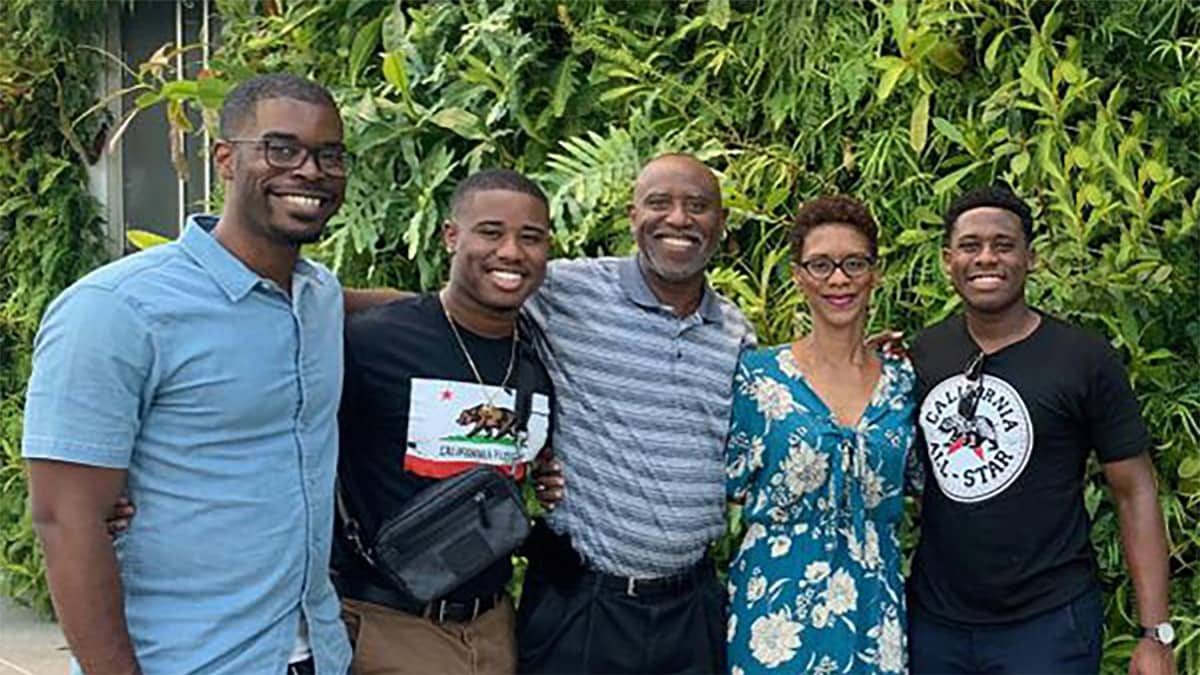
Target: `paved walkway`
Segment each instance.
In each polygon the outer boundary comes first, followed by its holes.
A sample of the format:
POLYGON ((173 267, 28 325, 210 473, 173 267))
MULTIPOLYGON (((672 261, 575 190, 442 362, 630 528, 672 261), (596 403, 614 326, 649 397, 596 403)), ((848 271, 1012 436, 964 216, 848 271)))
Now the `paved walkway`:
POLYGON ((64 675, 68 670, 69 656, 64 639, 58 626, 51 622, 40 620, 28 609, 14 605, 6 599, 0 597, 0 675, 64 675))

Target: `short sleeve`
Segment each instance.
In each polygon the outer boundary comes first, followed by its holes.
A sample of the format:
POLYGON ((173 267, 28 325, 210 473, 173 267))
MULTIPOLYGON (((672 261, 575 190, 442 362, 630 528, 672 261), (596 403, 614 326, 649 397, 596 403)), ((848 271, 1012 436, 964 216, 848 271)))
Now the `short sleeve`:
POLYGON ((1095 350, 1092 365, 1089 369, 1089 381, 1085 409, 1087 417, 1089 439, 1101 462, 1111 462, 1131 458, 1151 448, 1151 440, 1141 415, 1138 403, 1124 369, 1115 353, 1105 344, 1095 350))
POLYGON ((752 394, 753 379, 746 362, 750 352, 743 352, 734 377, 730 427, 725 450, 726 484, 727 499, 745 503, 763 466, 765 422, 752 394))
POLYGON ((156 385, 156 352, 153 335, 143 317, 125 300, 107 289, 84 286, 70 289, 51 306, 43 320, 35 342, 32 372, 25 405, 23 455, 26 459, 49 459, 109 468, 129 468, 133 446, 156 385))

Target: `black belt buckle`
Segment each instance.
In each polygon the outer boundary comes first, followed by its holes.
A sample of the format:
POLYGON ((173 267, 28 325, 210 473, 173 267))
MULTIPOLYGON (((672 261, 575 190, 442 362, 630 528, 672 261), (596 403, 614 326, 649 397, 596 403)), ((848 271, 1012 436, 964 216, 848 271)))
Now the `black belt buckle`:
POLYGON ((442 625, 448 621, 459 623, 467 623, 473 621, 483 613, 487 612, 498 604, 497 595, 493 594, 489 597, 476 597, 468 602, 455 602, 444 600, 435 601, 426 606, 422 616, 442 625))

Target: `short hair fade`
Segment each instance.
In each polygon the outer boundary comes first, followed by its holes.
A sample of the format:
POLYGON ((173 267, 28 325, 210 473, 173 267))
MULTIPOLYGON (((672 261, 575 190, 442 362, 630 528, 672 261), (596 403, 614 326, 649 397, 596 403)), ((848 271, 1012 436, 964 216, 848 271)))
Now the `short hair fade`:
POLYGON ((876 222, 863 202, 845 195, 820 196, 800 206, 789 234, 792 262, 799 264, 802 258, 805 239, 810 232, 820 226, 836 224, 850 226, 868 241, 871 257, 877 256, 878 246, 878 228, 876 222))
POLYGON ((974 188, 961 195, 951 203, 945 215, 944 224, 944 243, 949 244, 955 223, 962 214, 972 209, 989 207, 1003 209, 1017 216, 1021 223, 1026 245, 1033 244, 1033 221, 1030 206, 1006 186, 994 184, 974 188))
POLYGON ((237 85, 226 95, 219 114, 219 124, 221 137, 230 138, 238 134, 248 120, 253 118, 259 101, 280 98, 286 98, 309 103, 326 105, 337 111, 337 106, 330 92, 323 86, 309 79, 288 73, 272 73, 256 76, 237 85))
POLYGON ((473 173, 458 183, 452 195, 450 202, 451 211, 457 211, 464 201, 477 192, 496 190, 502 190, 526 194, 540 201, 549 213, 549 204, 548 199, 542 189, 533 181, 521 173, 510 169, 496 168, 488 168, 473 173))

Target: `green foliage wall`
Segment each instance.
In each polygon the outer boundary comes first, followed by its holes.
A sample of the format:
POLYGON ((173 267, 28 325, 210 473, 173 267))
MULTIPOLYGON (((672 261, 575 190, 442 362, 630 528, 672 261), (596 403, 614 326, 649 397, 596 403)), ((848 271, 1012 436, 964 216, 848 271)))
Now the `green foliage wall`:
MULTIPOLYGON (((216 70, 235 80, 251 72, 286 70, 310 75, 333 87, 342 105, 351 147, 360 157, 347 202, 320 251, 350 284, 435 288, 445 261, 436 236, 453 183, 477 167, 503 164, 535 175, 551 193, 559 255, 630 251, 624 208, 637 167, 656 152, 696 151, 722 173, 731 216, 729 237, 712 278, 752 317, 766 343, 787 340, 805 320, 787 276, 784 230, 799 198, 844 191, 869 201, 882 225, 887 278, 875 299, 873 325, 914 331, 955 311, 958 302, 939 269, 940 215, 950 197, 966 187, 993 180, 1008 181, 1036 205, 1041 268, 1030 281, 1030 298, 1040 308, 1107 333, 1126 359, 1151 429, 1171 537, 1173 613, 1180 630, 1180 672, 1200 672, 1200 538, 1196 515, 1200 492, 1200 241, 1196 225, 1200 147, 1200 9, 1185 0, 1099 0, 1055 3, 1030 0, 601 2, 578 0, 474 0, 455 4, 350 0, 316 3, 279 1, 252 5, 236 0, 219 4, 225 27, 216 70)), ((1132 644, 1132 588, 1124 569, 1111 502, 1094 474, 1087 493, 1108 601, 1107 670, 1122 671, 1132 644)))
POLYGON ((97 133, 97 117, 75 124, 75 118, 95 102, 93 90, 98 71, 93 54, 79 49, 78 44, 95 42, 96 29, 104 24, 106 5, 82 0, 9 0, 0 4, 0 98, 0 592, 49 610, 41 558, 30 527, 20 448, 23 394, 29 371, 32 341, 41 315, 47 305, 61 290, 100 261, 104 254, 102 222, 97 205, 89 194, 86 164, 95 159, 92 142, 97 133))
MULTIPOLYGON (((1107 333, 1126 359, 1152 433, 1172 551, 1172 609, 1180 635, 1180 672, 1200 672, 1200 525, 1200 236, 1196 227, 1200 155, 1200 9, 1186 0, 1098 0, 1054 3, 1037 0, 806 0, 626 2, 511 0, 418 3, 381 0, 218 0, 224 34, 212 68, 219 78, 236 81, 256 72, 286 70, 309 75, 331 86, 343 106, 349 141, 359 158, 345 205, 317 253, 334 265, 347 284, 431 289, 440 284, 445 259, 436 237, 452 184, 475 168, 498 164, 535 175, 552 196, 558 255, 625 253, 632 245, 624 210, 638 165, 660 151, 693 150, 721 172, 731 215, 729 233, 712 278, 757 324, 764 343, 787 340, 806 320, 788 276, 784 232, 797 201, 827 192, 847 192, 869 201, 881 223, 887 279, 875 297, 872 325, 914 331, 955 311, 958 303, 939 269, 940 211, 958 190, 995 179, 1011 183, 1036 206, 1041 267, 1031 280, 1029 297, 1040 308, 1107 333)), ((1111 501, 1094 474, 1086 491, 1108 602, 1105 670, 1122 671, 1132 644, 1132 588, 1124 568, 1111 501)), ((11 455, 11 421, 3 436, 11 455)))

